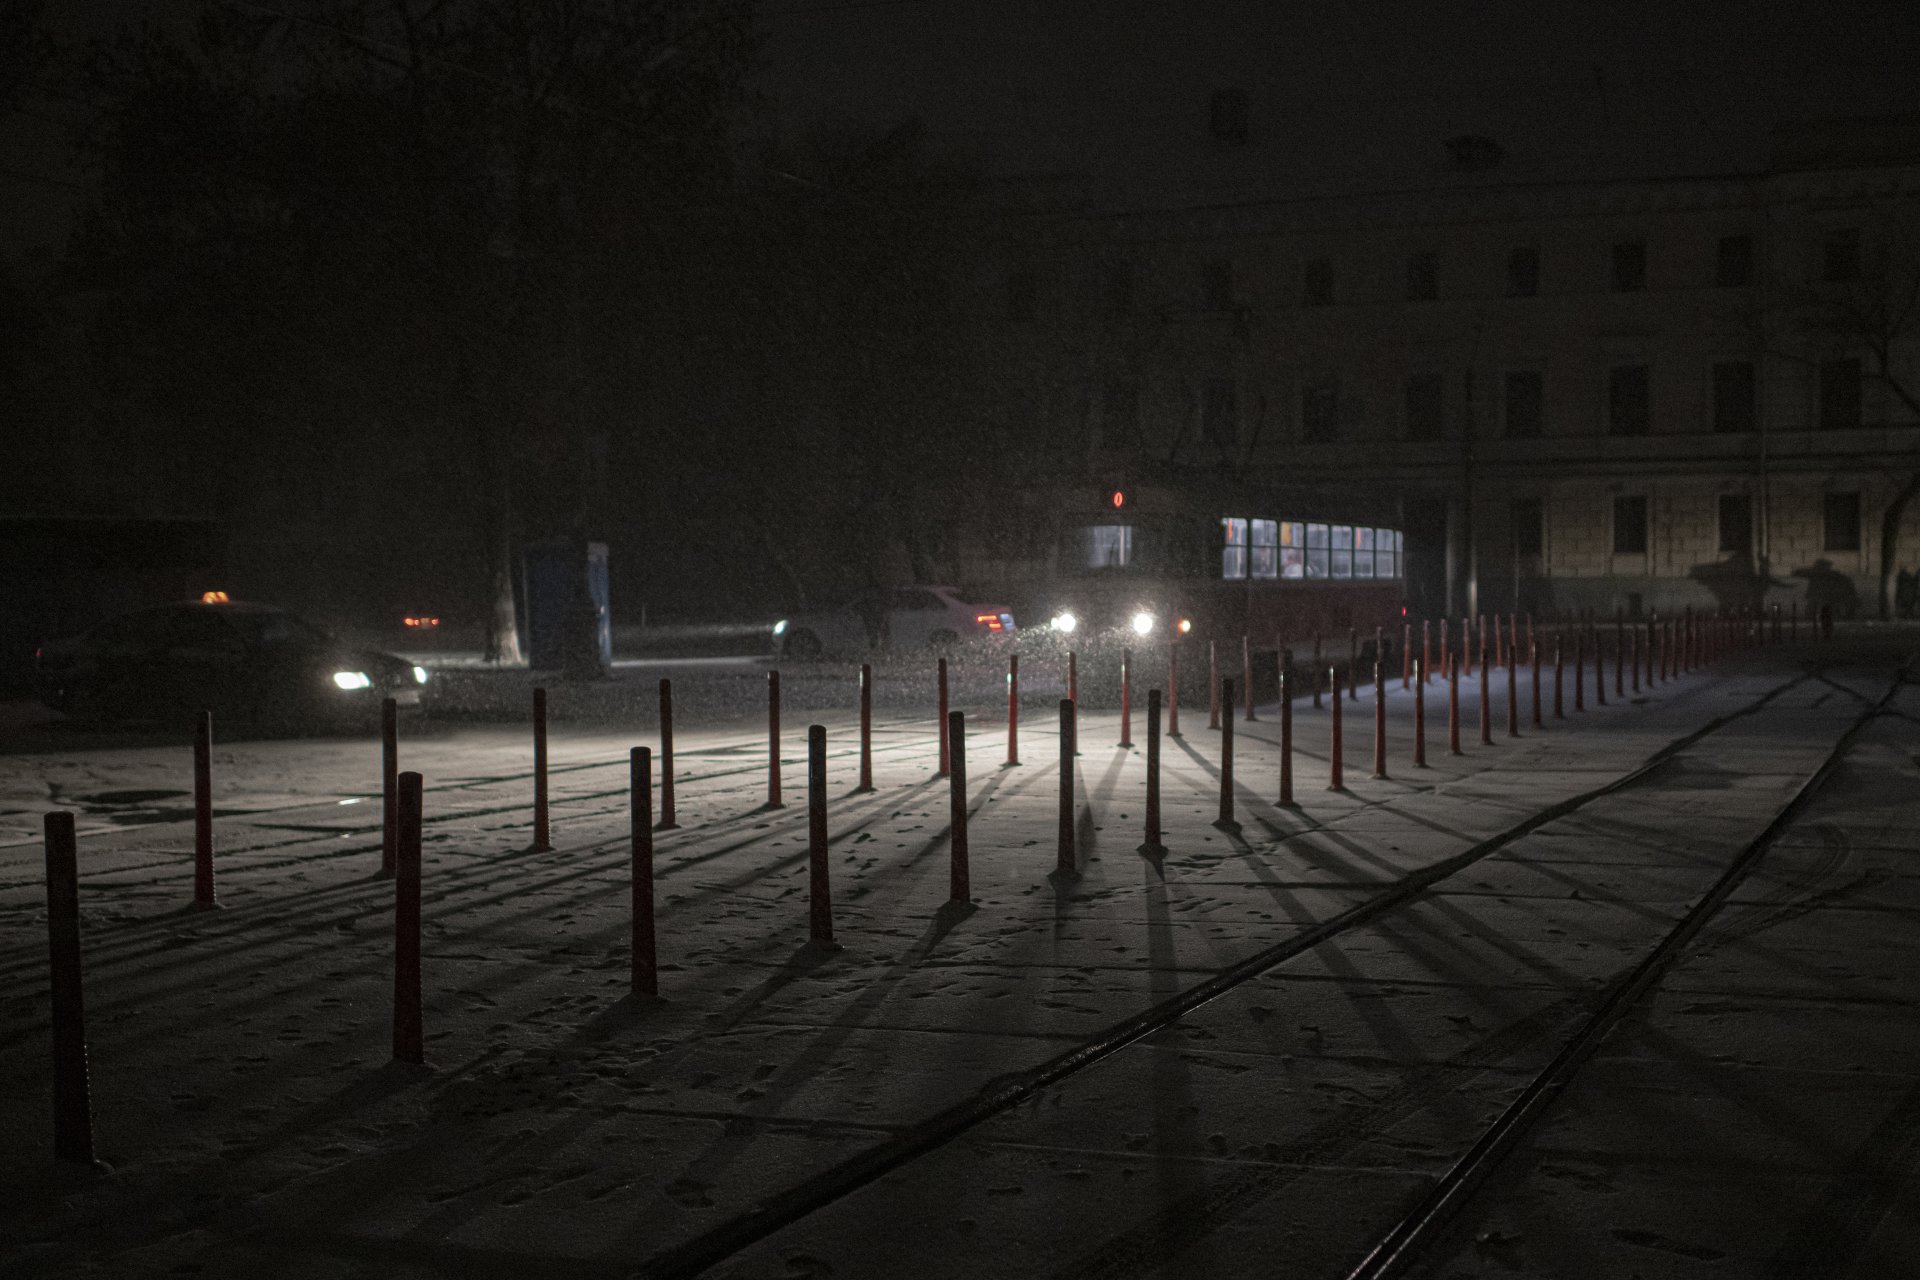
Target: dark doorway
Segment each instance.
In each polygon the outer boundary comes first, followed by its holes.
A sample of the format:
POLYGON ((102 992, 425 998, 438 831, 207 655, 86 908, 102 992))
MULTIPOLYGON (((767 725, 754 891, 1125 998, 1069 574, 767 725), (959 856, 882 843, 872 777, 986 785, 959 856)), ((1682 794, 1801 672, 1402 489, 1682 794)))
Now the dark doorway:
POLYGON ((1404 569, 1408 607, 1414 616, 1437 617, 1447 612, 1447 502, 1443 499, 1408 499, 1404 504, 1404 534, 1406 542, 1406 564, 1404 569))

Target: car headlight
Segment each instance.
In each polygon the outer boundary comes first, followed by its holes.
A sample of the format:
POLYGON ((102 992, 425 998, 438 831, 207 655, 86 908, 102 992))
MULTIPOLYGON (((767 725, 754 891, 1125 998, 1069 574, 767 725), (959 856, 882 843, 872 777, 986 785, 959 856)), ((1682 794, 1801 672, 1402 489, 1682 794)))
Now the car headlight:
POLYGON ((426 668, 416 665, 412 667, 413 677, 416 683, 423 685, 427 683, 429 679, 429 674, 426 668))
POLYGON ((362 690, 371 687, 372 681, 367 673, 360 671, 336 671, 331 677, 337 687, 344 691, 362 690))
POLYGON ((775 622, 772 629, 772 635, 776 637, 783 635, 788 627, 788 620, 782 619, 775 622))
POLYGON ((1063 610, 1052 618, 1050 622, 1051 630, 1064 634, 1069 634, 1075 631, 1077 624, 1077 617, 1070 611, 1063 610))
POLYGON ((1183 635, 1191 632, 1193 626, 1191 619, 1183 617, 1177 621, 1177 630, 1183 635))
POLYGON ((1132 628, 1137 635, 1145 636, 1151 633, 1155 624, 1155 618, 1152 613, 1144 610, 1134 614, 1132 621, 1132 628))

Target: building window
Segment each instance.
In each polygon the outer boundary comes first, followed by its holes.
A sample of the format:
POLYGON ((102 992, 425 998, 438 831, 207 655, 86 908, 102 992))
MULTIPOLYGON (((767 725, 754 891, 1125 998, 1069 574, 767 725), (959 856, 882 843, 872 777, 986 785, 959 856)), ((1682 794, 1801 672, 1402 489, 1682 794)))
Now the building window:
POLYGON ((1139 384, 1125 379, 1108 379, 1102 387, 1101 404, 1100 437, 1103 446, 1109 448, 1122 448, 1136 446, 1139 441, 1139 384))
POLYGON ((1610 434, 1622 436, 1646 435, 1650 428, 1650 412, 1648 367, 1644 365, 1615 366, 1609 371, 1608 390, 1608 418, 1610 434))
POLYGON ((1330 259, 1319 258, 1306 262, 1303 273, 1303 298, 1305 305, 1314 306, 1330 305, 1333 300, 1333 271, 1330 259))
POLYGON ((1857 228, 1842 228, 1829 231, 1823 240, 1822 267, 1822 281, 1836 283, 1856 281, 1860 275, 1860 236, 1857 228))
POLYGON ((1755 430, 1757 417, 1755 365, 1748 361, 1716 362, 1713 367, 1713 423, 1715 431, 1721 433, 1746 433, 1755 430))
POLYGON ((1824 429, 1844 429, 1860 427, 1862 420, 1861 366, 1857 357, 1821 361, 1819 373, 1819 426, 1824 429))
POLYGON ((1203 388, 1201 426, 1203 438, 1215 444, 1225 445, 1237 442, 1237 401, 1235 385, 1231 379, 1213 379, 1206 382, 1203 388))
POLYGON ((1215 90, 1210 97, 1209 118, 1209 132, 1215 140, 1243 145, 1248 139, 1248 99, 1245 91, 1237 88, 1215 90))
POLYGON ((1089 568, 1119 568, 1128 566, 1133 561, 1132 528, 1126 525, 1089 526, 1086 531, 1086 563, 1089 568))
POLYGON ((1512 536, 1512 549, 1516 558, 1536 558, 1542 555, 1544 543, 1544 517, 1542 500, 1535 498, 1519 498, 1512 501, 1510 509, 1510 524, 1512 536))
POLYGON ((1336 440, 1338 433, 1338 385, 1333 379, 1308 383, 1302 390, 1302 410, 1301 415, 1303 440, 1308 443, 1324 443, 1336 440))
POLYGON ((1133 278, 1131 266, 1128 262, 1111 260, 1103 264, 1101 284, 1102 288, 1102 310, 1107 316, 1120 317, 1131 315, 1133 308, 1133 278))
POLYGON ((1646 274, 1646 247, 1643 241, 1616 242, 1612 248, 1612 288, 1616 291, 1638 291, 1645 288, 1646 274))
POLYGON ((1221 520, 1223 534, 1222 557, 1222 579, 1241 580, 1247 578, 1248 560, 1248 520, 1244 518, 1228 517, 1221 520))
POLYGON ((1429 250, 1413 253, 1407 261, 1406 296, 1409 301, 1437 300, 1437 253, 1429 250))
POLYGON ((1832 492, 1824 495, 1824 550, 1831 552, 1856 552, 1860 549, 1861 533, 1860 496, 1859 492, 1832 492))
POLYGON ((1331 525, 1331 577, 1336 580, 1352 579, 1353 574, 1354 530, 1351 526, 1331 525))
POLYGON ((1278 578, 1278 524, 1272 520, 1253 519, 1249 521, 1251 546, 1251 572, 1253 578, 1270 580, 1278 578))
POLYGON ((1647 550, 1648 533, 1647 526, 1647 500, 1644 495, 1616 496, 1613 503, 1613 550, 1615 554, 1644 554, 1647 550))
POLYGON ((1435 441, 1441 439, 1443 432, 1444 392, 1444 375, 1434 372, 1422 372, 1408 376, 1405 391, 1406 437, 1409 441, 1435 441))
POLYGON ((1745 555, 1752 549, 1752 515, 1750 497, 1745 494, 1721 494, 1718 500, 1718 549, 1723 554, 1745 555))
POLYGON ((1038 274, 1030 270, 1017 270, 1008 275, 1006 283, 1006 302, 1008 319, 1017 322, 1033 322, 1037 317, 1038 274))
POLYGON ((1306 578, 1316 580, 1324 580, 1330 576, 1329 526, 1325 524, 1309 523, 1305 525, 1306 537, 1306 578))
POLYGON ((1516 246, 1510 250, 1507 265, 1507 294, 1511 297, 1530 297, 1538 295, 1540 276, 1540 254, 1537 246, 1516 246))
POLYGON ((1213 312, 1230 311, 1233 307, 1233 273, 1231 260, 1223 258, 1210 259, 1203 265, 1202 278, 1203 305, 1206 310, 1213 312))
POLYGON ((1537 371, 1512 371, 1505 374, 1505 434, 1511 438, 1538 437, 1542 432, 1542 375, 1537 371))
POLYGON ((1725 288, 1750 286, 1752 282, 1753 259, 1752 238, 1745 234, 1722 236, 1718 243, 1715 276, 1715 286, 1725 288))

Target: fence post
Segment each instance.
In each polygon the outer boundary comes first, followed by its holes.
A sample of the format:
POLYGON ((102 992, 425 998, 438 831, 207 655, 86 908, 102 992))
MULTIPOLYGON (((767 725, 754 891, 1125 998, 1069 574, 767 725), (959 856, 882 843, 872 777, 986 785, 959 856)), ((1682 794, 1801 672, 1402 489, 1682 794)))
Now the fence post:
POLYGON ((551 851, 548 774, 547 689, 537 686, 533 692, 534 740, 534 819, 531 852, 551 851))
POLYGON ((46 812, 43 821, 47 897, 50 974, 50 1022, 53 1062, 52 1098, 54 1158, 94 1165, 95 1161, 93 1129, 85 1033, 75 824, 71 812, 46 812))
POLYGON ((1279 805, 1290 806, 1294 804, 1292 767, 1293 755, 1293 719, 1291 705, 1291 683, 1290 678, 1291 650, 1283 650, 1280 657, 1278 674, 1279 700, 1281 724, 1279 776, 1279 805))
POLYGON ((1178 639, 1170 639, 1168 645, 1167 689, 1167 737, 1174 738, 1182 737, 1178 725, 1179 693, 1178 668, 1178 639))
POLYGON ((951 731, 950 725, 947 659, 943 656, 938 659, 938 707, 939 755, 937 776, 947 776, 950 771, 951 731))
POLYGON ((964 732, 965 728, 964 712, 949 711, 944 722, 945 737, 950 743, 951 752, 949 773, 950 787, 950 902, 966 902, 970 896, 964 732))
POLYGON ((1218 817, 1214 825, 1221 828, 1231 829, 1237 826, 1234 816, 1233 775, 1233 745, 1234 737, 1232 708, 1233 704, 1232 680, 1222 680, 1221 685, 1222 700, 1228 711, 1222 721, 1220 791, 1218 817))
POLYGON ((873 792, 871 743, 872 733, 872 668, 870 663, 861 663, 859 680, 859 780, 855 792, 864 793, 873 792))
POLYGON ((1243 678, 1245 718, 1249 723, 1255 721, 1255 696, 1253 678, 1253 666, 1250 636, 1243 633, 1243 678))
POLYGON ((630 987, 634 997, 658 995, 655 933, 652 804, 652 765, 650 749, 641 745, 630 750, 631 933, 630 987))
POLYGON ((391 877, 394 873, 397 838, 397 703, 393 698, 383 698, 382 703, 381 738, 382 850, 380 876, 391 877))
POLYGON ((1344 790, 1343 773, 1343 743, 1339 671, 1336 665, 1328 668, 1332 697, 1331 742, 1328 789, 1334 791, 1344 790))
POLYGON ((808 773, 809 939, 812 946, 829 949, 834 946, 832 907, 830 892, 828 855, 826 732, 824 726, 816 724, 808 727, 808 773))
POLYGON ((1133 744, 1131 740, 1131 650, 1123 648, 1121 655, 1121 713, 1119 746, 1123 748, 1131 748, 1133 744))
POLYGON ((1014 766, 1020 763, 1018 756, 1018 653, 1009 655, 1007 682, 1008 704, 1007 766, 1014 766))
POLYGON ((1385 684, 1383 663, 1377 647, 1374 676, 1375 707, 1374 712, 1374 742, 1373 777, 1379 779, 1387 778, 1386 735, 1386 711, 1384 698, 1385 684))
POLYGON ((1146 798, 1144 842, 1140 851, 1152 858, 1164 854, 1161 826, 1160 757, 1160 723, 1161 697, 1159 689, 1151 689, 1148 693, 1148 733, 1146 753, 1146 798))
POLYGON ((674 808, 673 709, 671 680, 663 677, 659 682, 660 736, 660 813, 658 827, 664 831, 677 828, 674 808))
POLYGON ((395 878, 395 950, 392 1055, 397 1062, 424 1064, 421 956, 421 887, 422 775, 410 771, 399 774, 399 822, 395 878))
POLYGON ((776 669, 768 671, 768 712, 769 734, 768 786, 767 809, 783 809, 780 749, 780 672, 776 669))
POLYGON ((211 779, 211 713, 203 710, 196 721, 193 754, 194 818, 195 855, 194 864, 194 905, 201 909, 216 907, 214 875, 211 779))
POLYGON ((1075 806, 1074 785, 1075 781, 1074 748, 1076 733, 1074 701, 1063 698, 1059 704, 1060 724, 1059 731, 1060 781, 1056 872, 1063 875, 1077 874, 1074 823, 1075 806))

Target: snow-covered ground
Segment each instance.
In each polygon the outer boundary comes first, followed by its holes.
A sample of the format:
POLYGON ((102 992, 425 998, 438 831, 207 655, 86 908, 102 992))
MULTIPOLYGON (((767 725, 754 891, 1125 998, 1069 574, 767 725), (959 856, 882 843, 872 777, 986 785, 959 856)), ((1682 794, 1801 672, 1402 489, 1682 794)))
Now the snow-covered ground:
MULTIPOLYGON (((1327 791, 1328 713, 1297 708, 1296 809, 1277 808, 1276 708, 1236 724, 1239 830, 1216 828, 1219 743, 1202 707, 1182 707, 1183 740, 1165 743, 1166 860, 1141 857, 1145 714, 1124 751, 1112 713, 1083 716, 1075 796, 1080 875, 1053 879, 1059 782, 1050 686, 1030 676, 1018 767, 1008 767, 997 673, 955 685, 968 716, 973 905, 946 908, 948 784, 936 777, 931 687, 918 672, 882 686, 872 795, 859 795, 846 671, 789 680, 784 808, 768 811, 762 672, 710 696, 689 685, 677 708, 678 830, 658 835, 661 999, 628 997, 627 747, 653 742, 649 683, 617 681, 620 707, 595 710, 593 686, 555 697, 553 852, 530 854, 530 748, 524 725, 428 721, 404 733, 401 766, 425 775, 426 1070, 389 1063, 392 885, 379 877, 378 744, 349 737, 218 744, 214 756, 221 911, 191 911, 190 761, 184 742, 0 754, 0 1181, 0 1273, 319 1276, 619 1275, 971 1097, 1378 893, 1383 885, 1622 775, 1678 737, 1733 716, 1652 775, 1536 830, 1390 913, 1314 948, 719 1263, 713 1275, 1337 1275, 1556 1048, 1600 983, 1645 951, 1893 676, 1896 640, 1753 654, 1614 704, 1508 739, 1503 672, 1493 682, 1495 745, 1480 746, 1470 697, 1464 755, 1446 754, 1443 692, 1428 697, 1428 770, 1410 767, 1410 695, 1390 687, 1390 778, 1371 779, 1371 696, 1347 705, 1344 793, 1327 791), (56 804, 79 814, 89 1039, 101 1175, 51 1161, 41 813, 56 804), (803 738, 809 720, 828 725, 836 952, 808 947, 803 738)), ((1488 1226, 1434 1273, 1757 1274, 1810 1239, 1858 1238, 1853 1265, 1920 1253, 1912 1210, 1915 911, 1911 720, 1882 719, 1690 962, 1575 1096, 1486 1207, 1488 1226), (1892 1169, 1893 1193, 1846 1191, 1859 1150, 1892 1169), (1681 1165, 1657 1158, 1663 1140, 1694 1153, 1681 1165)))

